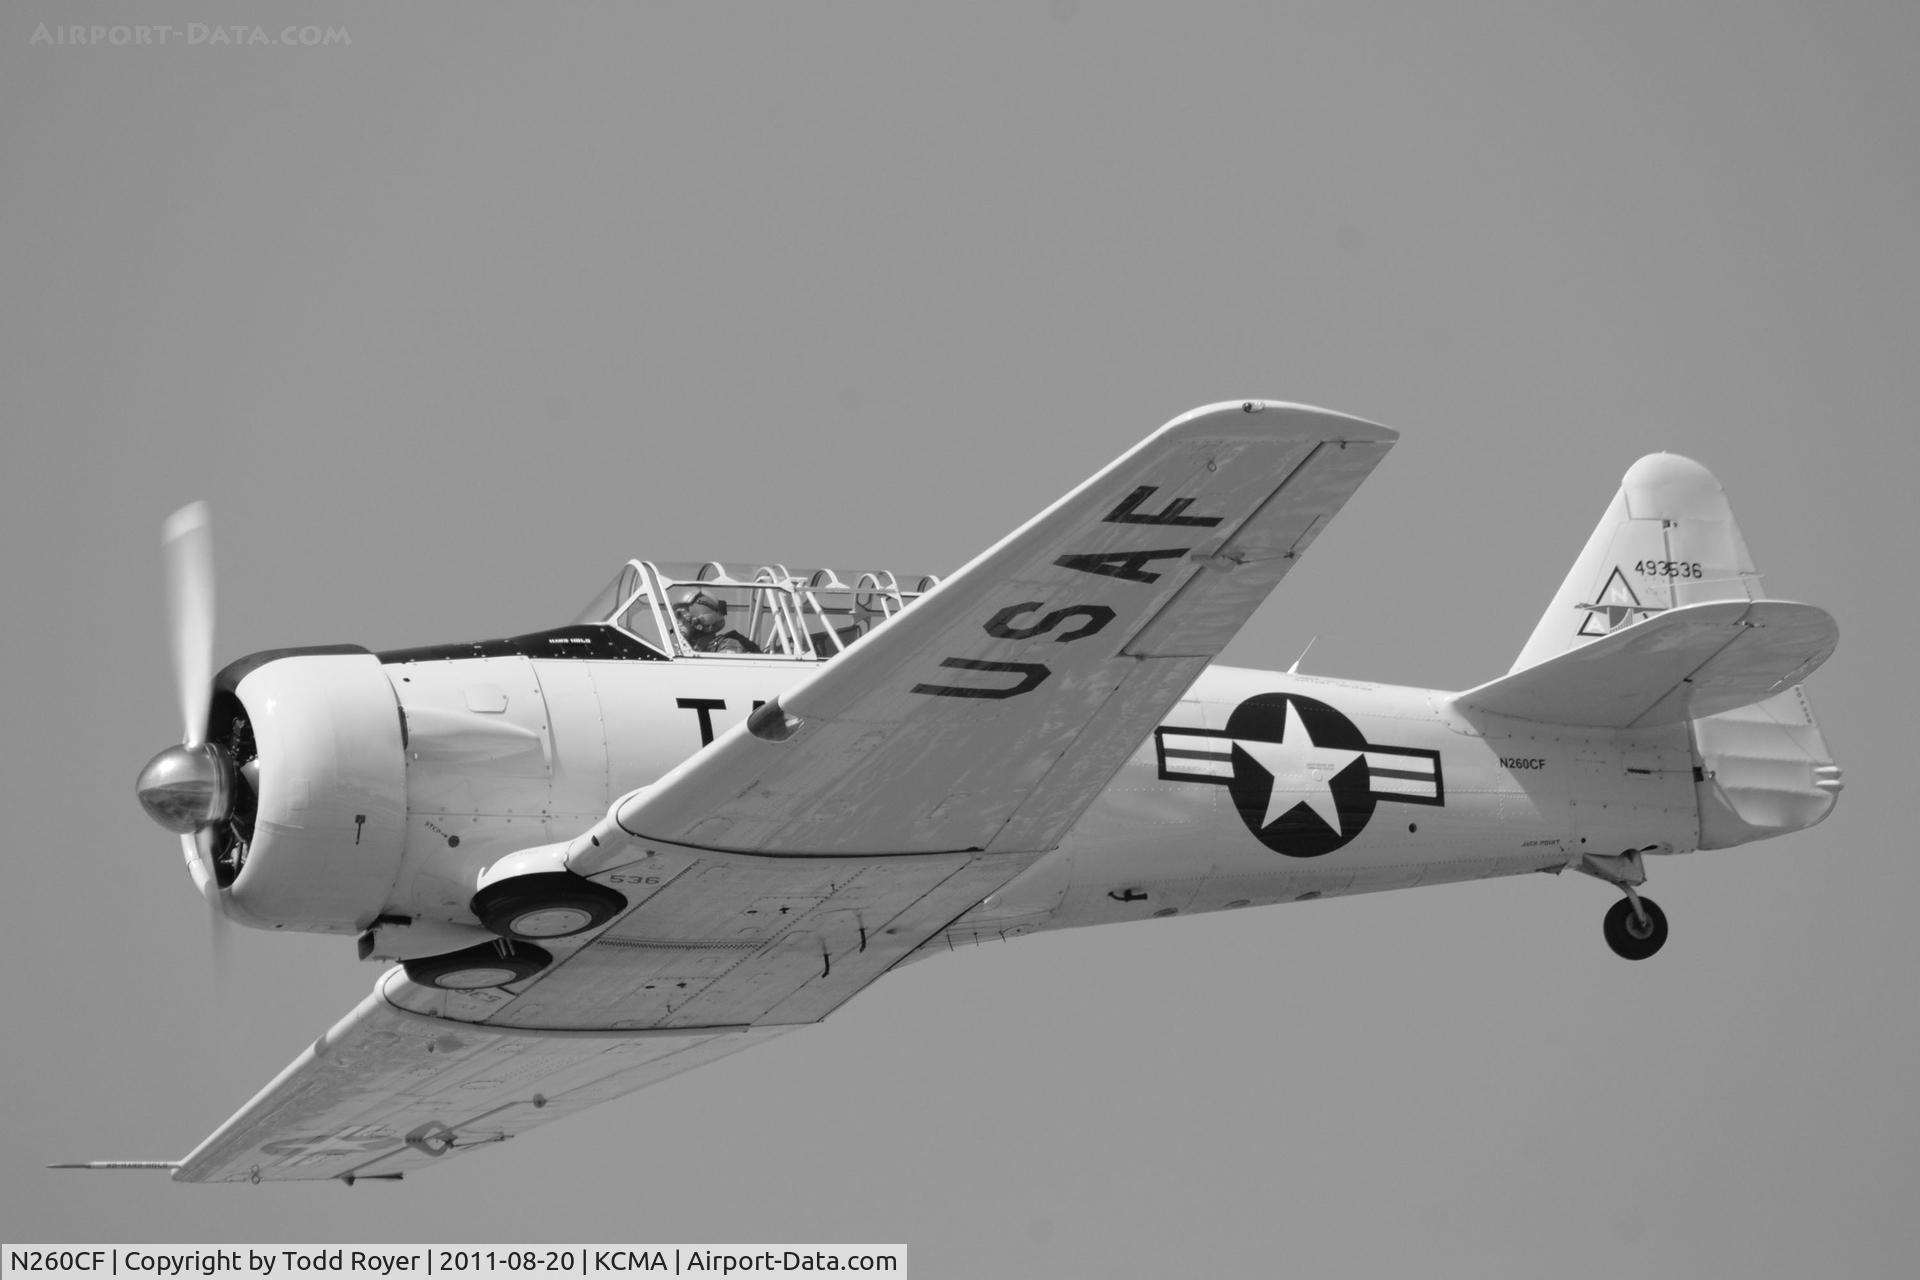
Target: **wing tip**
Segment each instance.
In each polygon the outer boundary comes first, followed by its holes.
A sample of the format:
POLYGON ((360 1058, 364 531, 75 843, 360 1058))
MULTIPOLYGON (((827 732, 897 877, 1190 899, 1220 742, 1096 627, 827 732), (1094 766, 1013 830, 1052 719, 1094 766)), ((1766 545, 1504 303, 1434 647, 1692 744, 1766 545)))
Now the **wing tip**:
POLYGON ((56 1162, 45 1165, 49 1169, 105 1170, 160 1170, 177 1171, 182 1165, 183 1161, 119 1160, 56 1162))
MULTIPOLYGON (((1313 424, 1324 440, 1391 444, 1400 437, 1397 430, 1350 414, 1304 403, 1258 398, 1245 398, 1200 406, 1172 420, 1165 429, 1170 430, 1205 420, 1216 429, 1237 419, 1274 415, 1298 426, 1313 424)), ((1277 429, 1273 427, 1256 428, 1247 423, 1240 430, 1264 434, 1277 429)))

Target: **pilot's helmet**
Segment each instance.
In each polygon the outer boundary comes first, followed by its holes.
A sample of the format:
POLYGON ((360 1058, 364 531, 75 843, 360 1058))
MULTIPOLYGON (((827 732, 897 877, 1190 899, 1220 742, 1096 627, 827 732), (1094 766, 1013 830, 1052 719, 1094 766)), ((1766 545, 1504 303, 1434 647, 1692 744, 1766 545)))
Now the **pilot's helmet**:
POLYGON ((727 606, 725 602, 703 591, 695 591, 683 597, 675 607, 676 616, 684 633, 690 638, 702 638, 717 635, 725 624, 727 606))

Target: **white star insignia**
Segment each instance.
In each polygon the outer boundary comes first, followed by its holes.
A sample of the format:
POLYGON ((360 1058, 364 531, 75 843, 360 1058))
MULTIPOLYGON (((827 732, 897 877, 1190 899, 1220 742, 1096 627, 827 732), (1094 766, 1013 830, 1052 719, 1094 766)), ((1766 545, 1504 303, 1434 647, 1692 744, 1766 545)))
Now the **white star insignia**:
POLYGON ((1331 789, 1331 780, 1364 753, 1358 751, 1317 747, 1298 715, 1294 703, 1287 702, 1281 743, 1234 739, 1235 744, 1264 769, 1273 780, 1260 831, 1272 825, 1277 818, 1297 804, 1304 803, 1341 837, 1345 833, 1331 789), (1305 776, 1305 792, 1284 789, 1281 781, 1284 776, 1305 776))

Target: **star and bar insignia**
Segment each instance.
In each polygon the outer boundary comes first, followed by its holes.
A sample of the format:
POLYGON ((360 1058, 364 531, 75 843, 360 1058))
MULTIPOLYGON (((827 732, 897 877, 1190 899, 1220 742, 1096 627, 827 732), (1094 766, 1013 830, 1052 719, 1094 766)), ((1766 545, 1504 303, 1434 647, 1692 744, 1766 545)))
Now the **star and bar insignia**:
POLYGON ((1221 730, 1162 726, 1153 733, 1160 779, 1226 786, 1250 832, 1271 850, 1288 857, 1319 857, 1342 847, 1362 832, 1380 801, 1439 806, 1445 803, 1439 751, 1369 743, 1351 721, 1329 704, 1297 695, 1274 693, 1243 700, 1221 730))

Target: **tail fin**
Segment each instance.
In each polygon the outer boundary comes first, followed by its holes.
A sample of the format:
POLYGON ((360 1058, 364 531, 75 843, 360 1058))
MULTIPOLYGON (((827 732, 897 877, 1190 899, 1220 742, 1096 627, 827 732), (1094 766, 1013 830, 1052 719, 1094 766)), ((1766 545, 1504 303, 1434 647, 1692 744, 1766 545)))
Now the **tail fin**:
MULTIPOLYGON (((1652 454, 1636 462, 1510 671, 1520 672, 1670 609, 1713 601, 1758 601, 1766 598, 1760 578, 1720 483, 1700 464, 1674 454, 1652 454)), ((1796 686, 1763 701, 1690 721, 1703 849, 1725 847, 1814 825, 1829 813, 1842 784, 1803 689, 1796 686)))
POLYGON ((1728 600, 1765 599, 1760 580, 1719 482, 1700 464, 1674 454, 1653 454, 1636 462, 1510 671, 1518 671, 1612 633, 1650 615, 1681 605, 1728 600))

